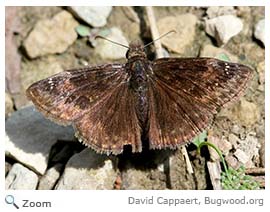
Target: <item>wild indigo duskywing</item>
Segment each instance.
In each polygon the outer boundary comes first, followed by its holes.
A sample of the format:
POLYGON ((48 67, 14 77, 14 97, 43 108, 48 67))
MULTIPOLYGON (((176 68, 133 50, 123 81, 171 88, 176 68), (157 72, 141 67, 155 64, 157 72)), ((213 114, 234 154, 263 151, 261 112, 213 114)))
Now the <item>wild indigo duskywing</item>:
POLYGON ((152 61, 147 60, 144 47, 140 42, 131 42, 127 54, 127 60, 125 64, 116 63, 65 71, 43 80, 36 82, 27 89, 27 95, 41 112, 47 117, 58 123, 66 125, 72 124, 80 141, 96 150, 97 152, 118 154, 122 152, 125 145, 130 145, 133 152, 142 152, 142 140, 148 139, 150 149, 175 148, 189 142, 212 122, 214 116, 220 108, 238 97, 243 93, 252 74, 252 70, 248 67, 240 64, 221 61, 213 58, 163 58, 152 61))

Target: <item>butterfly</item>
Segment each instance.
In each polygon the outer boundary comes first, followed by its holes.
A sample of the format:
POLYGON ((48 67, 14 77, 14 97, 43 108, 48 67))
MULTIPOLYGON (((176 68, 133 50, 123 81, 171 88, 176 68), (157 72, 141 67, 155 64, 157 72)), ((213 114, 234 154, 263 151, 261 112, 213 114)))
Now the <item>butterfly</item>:
POLYGON ((114 63, 63 71, 55 75, 32 84, 26 91, 27 96, 44 115, 57 123, 64 125, 73 125, 76 135, 81 142, 100 153, 115 154, 121 154, 125 146, 130 146, 133 152, 141 152, 143 148, 142 140, 147 139, 149 149, 175 148, 188 143, 197 135, 210 126, 216 113, 223 107, 234 100, 236 100, 243 94, 252 75, 252 69, 242 64, 227 62, 212 58, 162 58, 151 61, 147 59, 144 46, 139 42, 131 42, 126 55, 127 63, 114 63))

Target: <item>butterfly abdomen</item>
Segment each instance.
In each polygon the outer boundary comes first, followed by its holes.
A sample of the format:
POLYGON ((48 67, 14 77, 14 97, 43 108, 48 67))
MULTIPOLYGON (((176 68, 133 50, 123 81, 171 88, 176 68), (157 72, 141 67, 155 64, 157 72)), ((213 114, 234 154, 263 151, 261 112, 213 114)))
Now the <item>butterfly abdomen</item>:
POLYGON ((136 114, 140 123, 142 129, 143 129, 147 128, 148 112, 149 107, 148 90, 148 82, 147 69, 149 69, 149 64, 144 61, 145 60, 138 59, 136 60, 130 61, 128 64, 130 76, 129 87, 134 94, 134 98, 135 104, 136 114))

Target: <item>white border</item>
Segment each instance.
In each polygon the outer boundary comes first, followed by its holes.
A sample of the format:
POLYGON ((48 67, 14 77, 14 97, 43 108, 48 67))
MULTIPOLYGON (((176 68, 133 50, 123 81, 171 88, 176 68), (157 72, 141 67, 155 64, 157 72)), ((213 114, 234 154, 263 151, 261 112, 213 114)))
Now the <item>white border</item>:
MULTIPOLYGON (((53 208, 49 209, 45 209, 46 211, 73 210, 77 209, 86 211, 92 211, 96 210, 101 211, 109 210, 114 211, 115 209, 119 211, 136 211, 141 210, 146 211, 153 210, 162 211, 170 209, 173 211, 180 211, 184 210, 193 211, 203 210, 212 211, 228 211, 228 209, 238 210, 257 209, 264 212, 267 207, 269 195, 269 182, 270 176, 269 172, 270 168, 269 153, 269 141, 270 135, 269 114, 270 110, 269 105, 269 91, 270 67, 269 60, 270 56, 269 49, 270 42, 269 41, 270 36, 269 27, 269 6, 266 9, 266 39, 265 43, 266 49, 266 69, 265 73, 266 83, 265 91, 266 97, 265 101, 266 119, 265 127, 266 131, 265 137, 266 161, 266 191, 176 191, 171 191, 167 190, 163 191, 5 191, 4 182, 4 169, 0 168, 0 184, 1 188, 0 193, 0 205, 1 211, 15 211, 10 205, 6 205, 4 201, 4 195, 8 194, 12 194, 16 195, 17 201, 27 198, 38 201, 51 201, 55 204, 53 208), (203 198, 206 194, 215 197, 222 196, 223 198, 230 197, 240 197, 244 195, 253 198, 260 198, 264 197, 265 205, 263 208, 251 206, 253 205, 219 207, 206 205, 200 205, 200 207, 187 205, 178 207, 166 207, 159 205, 151 205, 131 206, 127 204, 127 196, 142 197, 156 195, 166 196, 171 198, 188 197, 194 197, 203 198)), ((0 10, 0 25, 2 26, 0 35, 1 43, 1 77, 0 75, 1 103, 0 110, 3 118, 1 120, 1 130, 0 159, 3 166, 4 164, 4 125, 4 99, 5 79, 4 75, 5 65, 5 47, 4 43, 5 27, 5 10, 4 6, 12 6, 27 5, 31 6, 42 5, 46 6, 69 5, 87 5, 100 6, 111 5, 120 6, 125 5, 138 6, 142 5, 171 6, 241 6, 265 6, 267 0, 226 0, 221 2, 216 0, 168 0, 164 1, 150 0, 143 0, 129 1, 125 0, 113 1, 105 1, 101 0, 97 1, 85 0, 86 1, 78 0, 74 1, 60 0, 10 0, 4 1, 2 0, 0 10)), ((38 209, 32 209, 35 211, 38 209)))
POLYGON ((73 5, 80 6, 106 6, 110 5, 119 6, 233 6, 264 6, 267 0, 226 0, 222 1, 212 0, 146 0, 100 0, 96 1, 86 0, 78 0, 74 1, 70 0, 46 0, 48 1, 40 0, 6 0, 4 5, 11 6, 33 6, 37 5, 44 6, 62 6, 66 5, 73 6, 73 5))
POLYGON ((266 49, 265 54, 265 171, 266 169, 265 178, 266 176, 265 183, 266 188, 267 192, 269 190, 270 182, 270 160, 269 162, 270 156, 270 145, 269 141, 270 135, 270 121, 269 117, 270 113, 270 101, 269 97, 270 93, 270 82, 269 84, 270 76, 270 71, 269 73, 270 67, 270 48, 269 50, 270 44, 270 40, 269 42, 270 34, 269 22, 270 20, 270 7, 268 6, 267 5, 265 12, 265 21, 266 19, 265 28, 265 45, 266 49))
POLYGON ((5 8, 1 6, 0 9, 0 24, 1 28, 0 35, 0 82, 0 102, 1 100, 0 107, 1 120, 0 131, 0 165, 0 177, 1 175, 0 182, 0 200, 1 202, 3 192, 2 192, 5 188, 4 181, 3 176, 4 178, 5 152, 4 148, 5 128, 5 78, 5 29, 5 8))

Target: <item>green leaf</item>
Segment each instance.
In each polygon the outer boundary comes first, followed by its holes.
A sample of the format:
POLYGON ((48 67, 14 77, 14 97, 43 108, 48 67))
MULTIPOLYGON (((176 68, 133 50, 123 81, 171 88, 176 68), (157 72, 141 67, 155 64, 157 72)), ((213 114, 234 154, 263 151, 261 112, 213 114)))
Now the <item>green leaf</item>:
POLYGON ((251 176, 245 175, 245 167, 243 166, 241 166, 237 169, 232 169, 230 166, 228 169, 228 174, 227 174, 224 172, 221 173, 221 182, 223 189, 246 190, 250 190, 259 189, 259 183, 254 180, 251 176))
POLYGON ((91 32, 91 31, 90 27, 84 25, 80 25, 75 28, 75 29, 78 34, 83 37, 89 36, 91 32))
POLYGON ((207 131, 204 131, 196 137, 194 138, 192 142, 197 146, 195 147, 199 147, 201 143, 205 142, 205 141, 207 137, 207 131))
POLYGON ((224 53, 219 53, 221 54, 218 54, 216 58, 227 62, 230 62, 230 59, 228 55, 224 53))

